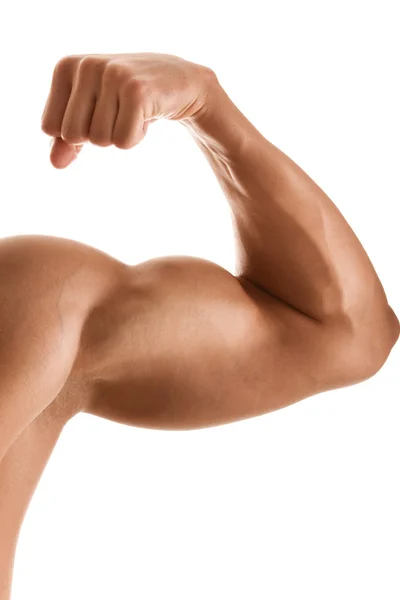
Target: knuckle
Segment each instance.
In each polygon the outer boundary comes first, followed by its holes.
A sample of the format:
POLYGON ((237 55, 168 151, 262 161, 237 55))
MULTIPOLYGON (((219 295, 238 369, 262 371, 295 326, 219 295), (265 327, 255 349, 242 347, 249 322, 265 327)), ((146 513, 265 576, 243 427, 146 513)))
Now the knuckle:
POLYGON ((100 67, 101 69, 103 64, 103 59, 97 56, 91 55, 87 55, 82 58, 79 63, 79 72, 85 75, 93 71, 97 71, 100 67))
POLYGON ((123 79, 127 74, 127 66, 112 60, 107 62, 104 69, 104 77, 108 80, 113 81, 123 79))
POLYGON ((79 56, 69 55, 60 59, 57 63, 54 69, 54 73, 59 76, 68 75, 74 70, 79 62, 79 56))
POLYGON ((125 83, 124 87, 124 91, 129 94, 133 94, 136 96, 142 96, 145 94, 146 90, 146 84, 142 80, 135 78, 131 78, 125 83))

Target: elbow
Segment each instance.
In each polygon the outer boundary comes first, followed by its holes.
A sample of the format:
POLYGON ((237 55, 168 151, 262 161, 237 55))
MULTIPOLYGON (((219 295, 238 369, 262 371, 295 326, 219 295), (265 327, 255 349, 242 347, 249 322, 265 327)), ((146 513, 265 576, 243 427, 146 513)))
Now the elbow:
POLYGON ((389 306, 389 318, 391 325, 393 333, 393 346, 395 345, 399 338, 400 334, 400 322, 396 314, 393 309, 389 306))
POLYGON ((388 305, 388 323, 386 337, 384 336, 383 348, 384 358, 383 364, 389 356, 393 348, 399 340, 400 332, 400 322, 396 314, 392 308, 388 305))
POLYGON ((352 372, 352 377, 355 383, 363 381, 372 377, 378 373, 386 362, 393 348, 399 339, 400 329, 400 325, 399 320, 391 307, 387 305, 387 310, 383 313, 376 313, 374 321, 362 326, 351 325, 351 331, 347 337, 347 346, 349 350, 349 354, 347 354, 348 362, 352 372))
POLYGON ((369 337, 369 346, 372 356, 371 360, 377 364, 379 370, 386 361, 399 338, 400 328, 399 320, 391 307, 387 305, 386 310, 382 316, 376 318, 376 330, 374 327, 372 330, 369 337))

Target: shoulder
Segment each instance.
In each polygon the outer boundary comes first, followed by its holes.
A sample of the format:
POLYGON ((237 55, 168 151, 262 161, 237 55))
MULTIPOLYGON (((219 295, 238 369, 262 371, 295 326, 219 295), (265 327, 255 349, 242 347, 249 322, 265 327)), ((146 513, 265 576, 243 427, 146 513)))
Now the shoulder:
POLYGON ((33 373, 47 365, 55 372, 59 369, 74 369, 74 373, 81 378, 85 376, 78 360, 80 355, 82 332, 91 315, 99 305, 105 305, 121 286, 126 277, 127 265, 103 252, 74 240, 42 235, 19 235, 0 239, 0 364, 3 356, 7 355, 7 372, 12 373, 12 364, 20 362, 23 355, 25 365, 29 365, 33 373))
POLYGON ((75 240, 45 235, 18 235, 0 239, 0 286, 4 296, 8 291, 15 300, 24 298, 51 297, 56 296, 67 303, 83 309, 88 308, 117 284, 126 270, 126 265, 104 252, 75 240))

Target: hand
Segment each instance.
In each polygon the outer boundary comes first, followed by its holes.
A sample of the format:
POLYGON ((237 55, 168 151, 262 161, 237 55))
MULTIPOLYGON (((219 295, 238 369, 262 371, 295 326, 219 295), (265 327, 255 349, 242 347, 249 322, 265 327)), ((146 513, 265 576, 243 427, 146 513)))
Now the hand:
POLYGON ((42 118, 42 131, 55 138, 50 155, 51 162, 55 168, 65 168, 77 157, 86 141, 104 147, 112 145, 122 149, 129 149, 141 142, 145 137, 149 124, 158 119, 180 120, 194 117, 204 109, 207 98, 208 82, 213 75, 213 70, 170 54, 138 53, 139 54, 89 55, 73 55, 62 58, 55 67, 50 90, 42 118))

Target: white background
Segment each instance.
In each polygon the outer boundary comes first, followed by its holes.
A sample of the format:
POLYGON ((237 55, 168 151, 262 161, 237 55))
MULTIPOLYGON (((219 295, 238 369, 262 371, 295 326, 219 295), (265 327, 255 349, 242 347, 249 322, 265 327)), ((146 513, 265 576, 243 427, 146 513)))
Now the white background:
MULTIPOLYGON (((233 271, 235 252, 227 202, 207 162, 186 129, 173 121, 152 123, 143 143, 129 151, 87 145, 76 162, 64 171, 56 171, 49 162, 49 140, 39 126, 55 63, 64 55, 82 53, 161 52, 175 54, 213 68, 232 99, 265 136, 297 162, 335 202, 362 242, 383 284, 392 307, 400 314, 398 215, 399 193, 399 40, 395 1, 275 2, 120 2, 79 1, 3 3, 0 10, 1 122, 0 236, 40 233, 77 239, 133 264, 155 256, 184 254, 207 258, 233 271)), ((356 386, 315 396, 274 413, 222 427, 186 432, 165 432, 131 428, 81 414, 67 425, 44 473, 21 532, 16 561, 13 599, 158 599, 340 600, 400 599, 399 375, 400 343, 380 372, 372 379, 356 386)))

